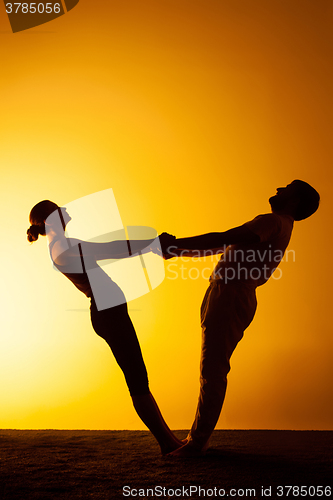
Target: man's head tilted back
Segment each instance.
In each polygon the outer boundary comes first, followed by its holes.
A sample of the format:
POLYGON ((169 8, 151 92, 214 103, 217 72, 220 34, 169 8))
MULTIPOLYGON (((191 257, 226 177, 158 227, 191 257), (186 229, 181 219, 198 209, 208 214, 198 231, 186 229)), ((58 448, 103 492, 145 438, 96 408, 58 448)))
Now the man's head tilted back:
POLYGON ((299 180, 294 180, 292 183, 283 188, 277 188, 277 194, 269 199, 270 205, 271 203, 272 212, 279 214, 289 214, 297 221, 303 220, 311 216, 319 208, 320 197, 318 192, 306 182, 299 180))

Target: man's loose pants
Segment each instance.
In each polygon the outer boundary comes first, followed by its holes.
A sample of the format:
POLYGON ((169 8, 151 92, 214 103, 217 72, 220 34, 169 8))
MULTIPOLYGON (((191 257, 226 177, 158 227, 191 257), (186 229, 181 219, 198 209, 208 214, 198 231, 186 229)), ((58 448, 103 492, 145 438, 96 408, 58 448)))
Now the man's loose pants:
POLYGON ((200 393, 194 422, 190 431, 188 438, 194 447, 201 450, 207 448, 209 439, 217 423, 222 407, 225 395, 227 383, 227 375, 230 370, 230 358, 237 344, 243 336, 243 332, 250 324, 254 316, 257 306, 255 287, 251 284, 233 281, 226 283, 222 280, 212 281, 206 293, 201 308, 202 344, 200 371, 200 393))

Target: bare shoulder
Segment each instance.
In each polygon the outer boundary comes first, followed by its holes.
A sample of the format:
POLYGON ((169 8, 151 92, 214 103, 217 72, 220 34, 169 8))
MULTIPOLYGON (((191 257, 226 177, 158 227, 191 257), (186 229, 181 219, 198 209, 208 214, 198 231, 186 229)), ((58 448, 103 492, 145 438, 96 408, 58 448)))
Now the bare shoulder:
POLYGON ((52 259, 56 264, 60 265, 64 265, 69 257, 75 257, 79 256, 79 248, 78 246, 81 240, 70 238, 71 239, 63 237, 57 240, 54 244, 51 251, 51 255, 52 259))

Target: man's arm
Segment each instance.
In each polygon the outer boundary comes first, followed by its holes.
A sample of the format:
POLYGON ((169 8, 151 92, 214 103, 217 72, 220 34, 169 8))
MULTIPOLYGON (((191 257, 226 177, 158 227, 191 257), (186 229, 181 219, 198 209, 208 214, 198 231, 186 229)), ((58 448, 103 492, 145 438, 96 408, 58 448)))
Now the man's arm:
POLYGON ((202 235, 193 237, 177 239, 173 240, 171 245, 167 247, 163 244, 161 237, 160 238, 162 245, 163 254, 168 258, 179 256, 184 256, 195 257, 204 256, 207 251, 211 253, 222 253, 226 247, 232 244, 237 244, 246 245, 260 242, 260 237, 244 225, 223 232, 209 233, 202 235))

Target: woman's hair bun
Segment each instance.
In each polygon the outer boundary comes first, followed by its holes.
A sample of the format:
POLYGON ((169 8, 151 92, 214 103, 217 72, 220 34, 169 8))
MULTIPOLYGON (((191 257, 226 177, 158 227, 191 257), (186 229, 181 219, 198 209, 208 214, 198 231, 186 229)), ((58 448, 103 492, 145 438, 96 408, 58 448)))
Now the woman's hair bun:
POLYGON ((31 225, 27 231, 27 237, 29 242, 36 241, 40 235, 46 236, 45 222, 48 216, 60 207, 56 204, 48 200, 43 200, 33 207, 30 213, 29 217, 29 221, 31 225))
POLYGON ((41 233, 40 232, 40 226, 34 224, 30 226, 27 231, 27 238, 29 242, 33 242, 36 241, 41 233))

